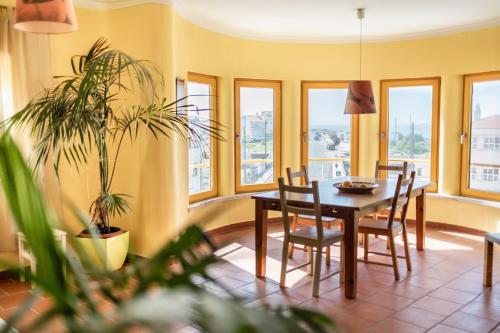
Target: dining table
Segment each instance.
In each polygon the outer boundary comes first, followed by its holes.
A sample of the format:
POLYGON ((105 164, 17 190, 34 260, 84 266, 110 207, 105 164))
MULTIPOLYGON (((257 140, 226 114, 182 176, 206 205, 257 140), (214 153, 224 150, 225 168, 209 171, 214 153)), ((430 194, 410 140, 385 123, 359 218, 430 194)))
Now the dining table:
MULTIPOLYGON (((389 207, 394 196, 397 182, 396 178, 388 178, 380 179, 350 176, 319 182, 319 193, 322 213, 323 217, 332 217, 343 220, 344 238, 344 292, 346 297, 351 299, 356 298, 357 288, 357 280, 358 220, 364 216, 375 213, 389 207), (378 184, 371 194, 348 194, 340 191, 332 185, 346 181, 353 182, 369 182, 378 184)), ((267 240, 268 220, 268 211, 281 211, 279 190, 253 194, 251 198, 255 200, 255 237, 256 277, 261 278, 265 277, 266 273, 267 240)), ((430 180, 418 178, 414 182, 411 195, 415 199, 416 209, 415 219, 416 225, 416 248, 421 251, 425 249, 426 209, 426 189, 433 184, 430 180)), ((311 207, 313 203, 313 198, 311 194, 300 194, 292 193, 287 198, 291 204, 301 207, 311 207)), ((406 188, 401 189, 406 194, 406 188)))

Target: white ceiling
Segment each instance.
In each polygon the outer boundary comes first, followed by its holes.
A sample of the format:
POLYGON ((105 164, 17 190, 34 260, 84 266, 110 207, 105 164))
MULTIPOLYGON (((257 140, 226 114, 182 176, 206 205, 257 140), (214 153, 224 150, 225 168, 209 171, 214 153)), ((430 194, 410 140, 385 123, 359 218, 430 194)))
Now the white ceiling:
POLYGON ((356 17, 356 8, 366 7, 366 17, 363 21, 364 41, 381 41, 419 38, 500 25, 500 0, 162 0, 172 3, 178 14, 195 24, 210 30, 229 35, 246 38, 264 40, 308 42, 354 42, 359 40, 359 21, 356 17))

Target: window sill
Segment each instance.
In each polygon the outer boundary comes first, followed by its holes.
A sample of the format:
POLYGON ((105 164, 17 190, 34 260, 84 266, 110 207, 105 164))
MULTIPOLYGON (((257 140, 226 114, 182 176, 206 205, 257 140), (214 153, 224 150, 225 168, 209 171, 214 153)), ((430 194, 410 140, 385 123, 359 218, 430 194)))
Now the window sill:
POLYGON ((480 199, 468 197, 452 195, 442 194, 432 193, 428 193, 427 196, 434 199, 442 199, 455 201, 460 202, 469 203, 484 206, 494 208, 499 208, 500 210, 500 202, 496 201, 480 199))
POLYGON ((236 200, 244 199, 249 198, 253 195, 260 192, 251 192, 247 193, 243 193, 231 195, 214 197, 209 199, 203 200, 190 204, 188 208, 188 212, 199 208, 205 207, 214 203, 218 203, 236 200))

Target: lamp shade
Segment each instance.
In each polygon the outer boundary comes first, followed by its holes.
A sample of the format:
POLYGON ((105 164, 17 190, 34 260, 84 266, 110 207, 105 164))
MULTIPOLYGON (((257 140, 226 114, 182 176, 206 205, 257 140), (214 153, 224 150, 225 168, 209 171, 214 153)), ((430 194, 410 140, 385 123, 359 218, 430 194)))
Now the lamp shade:
POLYGON ((357 80, 353 81, 350 81, 348 89, 344 114, 367 114, 376 113, 376 109, 372 86, 371 81, 367 80, 357 80))
POLYGON ((16 0, 16 22, 14 26, 16 29, 27 32, 53 34, 75 32, 78 28, 72 0, 16 0))

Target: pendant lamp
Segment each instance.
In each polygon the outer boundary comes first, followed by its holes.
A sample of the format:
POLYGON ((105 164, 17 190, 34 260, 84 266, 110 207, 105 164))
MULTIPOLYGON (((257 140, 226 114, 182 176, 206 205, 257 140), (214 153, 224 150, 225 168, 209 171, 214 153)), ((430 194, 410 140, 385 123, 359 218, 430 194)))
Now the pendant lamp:
POLYGON ((364 17, 364 9, 362 8, 357 9, 357 16, 360 21, 359 57, 359 71, 360 79, 351 81, 349 83, 344 114, 369 114, 376 113, 375 101, 371 81, 361 79, 362 75, 362 21, 364 17))
POLYGON ((35 33, 56 34, 73 32, 78 29, 74 8, 72 0, 16 0, 16 21, 14 26, 17 30, 35 33))

